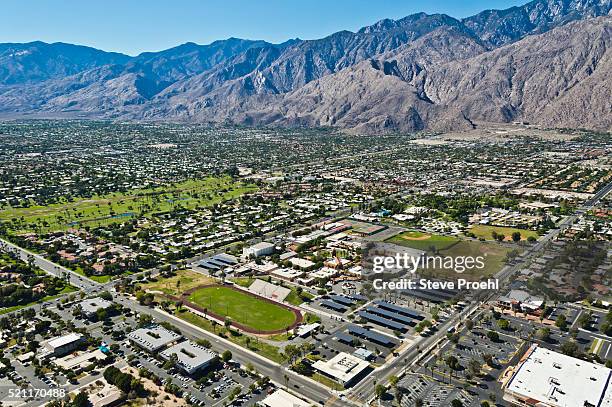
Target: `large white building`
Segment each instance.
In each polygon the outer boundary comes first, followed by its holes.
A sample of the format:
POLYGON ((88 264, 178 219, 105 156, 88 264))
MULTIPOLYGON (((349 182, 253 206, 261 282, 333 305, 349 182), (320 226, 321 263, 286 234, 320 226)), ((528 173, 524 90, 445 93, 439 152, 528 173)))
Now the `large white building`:
POLYGON ((347 353, 341 352, 331 359, 327 361, 319 360, 313 364, 313 368, 320 372, 320 373, 333 379, 346 387, 354 383, 359 376, 370 366, 369 362, 363 360, 353 355, 347 353))
POLYGON ((522 358, 518 365, 508 372, 507 381, 504 385, 504 400, 517 406, 560 407, 612 407, 612 388, 610 384, 612 370, 604 366, 588 362, 533 345, 522 358))
POLYGON ((274 253, 275 249, 274 244, 266 242, 261 242, 254 245, 247 247, 243 248, 243 257, 257 257, 269 255, 274 253))
POLYGON ((166 360, 170 359, 172 355, 176 355, 177 366, 189 374, 192 374, 199 370, 209 367, 213 362, 217 360, 217 356, 215 353, 204 347, 196 344, 190 341, 184 341, 168 348, 159 354, 166 360))
POLYGON ((66 335, 53 338, 41 343, 40 349, 37 356, 41 359, 52 357, 59 357, 71 352, 76 349, 77 349, 83 340, 83 336, 78 333, 71 333, 66 335))
POLYGON ((171 343, 175 342, 182 337, 181 335, 157 325, 155 326, 145 328, 141 328, 129 333, 127 336, 131 342, 150 352, 155 352, 171 343))

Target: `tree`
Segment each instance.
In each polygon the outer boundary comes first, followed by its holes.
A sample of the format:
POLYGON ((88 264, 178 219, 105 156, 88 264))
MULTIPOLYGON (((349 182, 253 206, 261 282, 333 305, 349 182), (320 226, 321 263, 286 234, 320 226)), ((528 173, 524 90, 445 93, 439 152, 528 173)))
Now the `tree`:
POLYGON ((499 340, 499 335, 496 331, 490 330, 487 332, 487 336, 491 341, 496 342, 500 341, 499 340))
POLYGON ((536 333, 536 337, 543 341, 549 341, 550 337, 550 328, 544 327, 546 328, 540 328, 536 333))
POLYGON ((566 317, 564 314, 560 314, 557 318, 555 322, 555 324, 559 329, 564 330, 567 328, 567 322, 566 317))
POLYGON ((481 372, 481 363, 474 359, 471 359, 468 363, 468 369, 472 375, 477 376, 479 376, 481 372))
POLYGON ((458 370, 459 366, 460 366, 459 361, 455 356, 454 356, 451 355, 446 358, 446 364, 453 370, 458 370))
POLYGON ((451 406, 454 407, 463 407, 463 403, 459 400, 457 399, 453 399, 451 403, 451 406))
POLYGON ((508 320, 504 319, 499 319, 497 322, 497 326, 501 329, 505 330, 509 330, 510 328, 510 324, 508 320))
POLYGON ((231 351, 227 350, 226 350, 222 353, 221 358, 224 362, 228 362, 232 359, 232 355, 231 351))
POLYGON ((99 296, 103 299, 107 301, 112 301, 113 299, 112 295, 111 293, 107 291, 102 291, 99 296))
POLYGON ((579 350, 579 348, 576 342, 572 340, 567 340, 569 341, 564 342, 560 347, 561 352, 569 356, 574 356, 578 354, 579 350))
POLYGON ((386 390, 385 386, 379 384, 375 386, 375 391, 376 397, 377 399, 381 400, 383 396, 386 392, 386 390))
POLYGON ((390 377, 389 380, 390 383, 393 388, 396 388, 399 381, 399 379, 398 377, 393 375, 393 376, 390 377))
POLYGON ((87 393, 83 392, 79 392, 75 397, 72 402, 72 406, 75 407, 88 407, 90 404, 87 393))
POLYGON ((514 232, 513 232, 511 236, 513 241, 515 242, 519 242, 521 239, 521 233, 518 231, 514 232))

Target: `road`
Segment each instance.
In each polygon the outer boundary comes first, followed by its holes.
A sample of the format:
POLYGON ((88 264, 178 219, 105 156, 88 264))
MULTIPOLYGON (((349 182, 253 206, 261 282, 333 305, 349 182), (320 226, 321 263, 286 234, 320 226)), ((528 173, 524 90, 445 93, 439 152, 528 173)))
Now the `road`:
MULTIPOLYGON (((284 368, 278 364, 224 339, 214 334, 194 326, 159 310, 142 305, 128 297, 121 295, 115 295, 115 301, 136 312, 150 315, 158 322, 168 322, 180 329, 184 336, 192 338, 207 338, 211 343, 211 348, 216 352, 221 353, 226 350, 230 350, 235 360, 245 365, 249 363, 253 365, 259 373, 268 376, 279 385, 285 385, 285 375, 289 377, 289 387, 315 402, 325 402, 334 396, 330 389, 284 368), (295 388, 296 384, 300 388, 295 388)), ((338 399, 334 405, 341 406, 351 405, 338 399)))
POLYGON ((75 272, 62 266, 52 262, 41 255, 37 254, 15 245, 12 243, 2 239, 0 239, 0 249, 11 251, 18 255, 21 260, 27 263, 32 260, 35 265, 47 273, 60 278, 66 278, 68 275, 70 284, 83 290, 89 292, 99 289, 102 285, 87 278, 82 276, 75 272))
MULTIPOLYGON (((352 401, 339 399, 330 389, 284 368, 280 365, 219 337, 158 310, 143 306, 132 299, 117 295, 115 301, 137 312, 151 315, 158 321, 167 321, 178 327, 185 336, 193 338, 207 338, 211 342, 213 350, 220 353, 227 349, 232 352, 234 359, 244 364, 250 363, 261 373, 268 376, 277 384, 285 384, 285 377, 289 378, 289 386, 313 401, 333 406, 341 406, 356 405, 352 401)), ((472 313, 478 306, 477 302, 442 324, 436 334, 420 342, 418 350, 415 346, 409 347, 392 362, 376 370, 374 375, 370 375, 348 391, 349 399, 359 400, 357 405, 362 405, 365 400, 371 400, 374 394, 374 382, 385 383, 391 375, 399 375, 406 367, 410 366, 431 347, 446 336, 446 330, 472 313)), ((100 284, 81 276, 73 271, 52 262, 39 255, 24 249, 4 240, 0 239, 0 245, 17 253, 23 261, 33 260, 36 265, 46 272, 61 278, 68 276, 71 284, 87 292, 95 291, 112 286, 100 284)), ((534 255, 544 248, 546 244, 576 220, 578 216, 594 207, 602 198, 612 191, 612 181, 599 191, 579 208, 574 214, 567 217, 560 223, 559 228, 550 231, 535 244, 528 249, 527 253, 519 263, 502 269, 497 277, 504 280, 510 277, 534 255)))

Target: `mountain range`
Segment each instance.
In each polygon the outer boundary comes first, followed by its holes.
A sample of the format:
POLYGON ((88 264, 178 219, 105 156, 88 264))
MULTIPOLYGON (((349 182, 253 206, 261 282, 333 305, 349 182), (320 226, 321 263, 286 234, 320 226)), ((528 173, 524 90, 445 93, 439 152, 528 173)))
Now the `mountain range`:
POLYGON ((147 52, 134 57, 71 44, 34 42, 0 44, 0 115, 4 117, 80 117, 125 120, 164 120, 194 122, 227 122, 251 125, 298 126, 333 126, 360 133, 380 133, 473 128, 478 121, 505 122, 520 120, 553 127, 587 128, 608 131, 612 130, 612 16, 610 0, 535 0, 524 5, 503 10, 489 10, 461 20, 446 15, 418 13, 398 20, 384 19, 355 32, 341 31, 317 40, 293 39, 280 44, 232 38, 203 45, 188 43, 159 52, 147 52))

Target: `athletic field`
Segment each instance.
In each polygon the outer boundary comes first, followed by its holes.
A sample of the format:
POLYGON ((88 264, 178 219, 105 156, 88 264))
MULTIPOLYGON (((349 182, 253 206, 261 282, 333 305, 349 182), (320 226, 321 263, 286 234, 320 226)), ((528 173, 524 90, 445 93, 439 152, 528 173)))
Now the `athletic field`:
POLYGON ((281 331, 293 325, 297 320, 296 314, 290 309, 262 298, 252 295, 230 287, 220 286, 211 286, 198 289, 190 293, 187 300, 220 317, 229 317, 232 321, 258 332, 263 331, 281 331))

